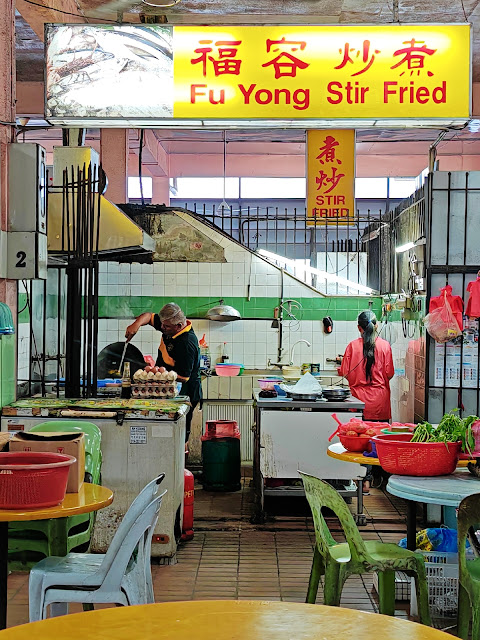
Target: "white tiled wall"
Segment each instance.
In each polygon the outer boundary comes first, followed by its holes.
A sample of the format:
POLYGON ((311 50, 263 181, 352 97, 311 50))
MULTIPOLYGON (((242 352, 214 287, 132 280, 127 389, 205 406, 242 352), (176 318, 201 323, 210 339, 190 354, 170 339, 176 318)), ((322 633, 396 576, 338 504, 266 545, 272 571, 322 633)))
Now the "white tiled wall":
MULTIPOLYGON (((242 320, 230 323, 218 323, 207 320, 192 320, 193 326, 196 334, 199 339, 205 334, 213 362, 217 361, 222 354, 224 343, 231 362, 243 363, 247 368, 267 368, 268 360, 278 363, 278 330, 271 328, 271 320, 242 320)), ((321 364, 322 369, 335 369, 335 365, 325 363, 326 358, 333 358, 338 354, 343 353, 349 341, 358 337, 356 322, 339 321, 335 323, 334 332, 328 336, 323 333, 323 325, 320 321, 303 321, 299 323, 292 323, 292 330, 288 328, 289 323, 284 323, 283 340, 283 362, 289 361, 291 348, 296 341, 303 339, 308 340, 312 346, 301 343, 295 347, 294 357, 295 363, 299 365, 304 362, 313 362, 321 364)), ((124 340, 125 328, 134 318, 104 319, 99 321, 99 350, 111 343, 124 340)), ((156 358, 160 334, 150 327, 143 327, 131 342, 145 355, 151 355, 156 358)))
MULTIPOLYGON (((272 299, 271 315, 281 296, 281 270, 243 248, 216 231, 208 229, 209 237, 223 247, 226 263, 168 262, 156 262, 152 265, 101 263, 99 296, 142 296, 147 298, 144 311, 156 311, 154 300, 149 303, 148 298, 160 296, 175 300, 181 297, 206 297, 211 299, 211 305, 206 305, 205 312, 221 298, 267 297, 272 299)), ((193 325, 199 339, 205 334, 213 362, 221 357, 224 341, 230 361, 242 363, 249 368, 266 368, 269 359, 278 363, 278 330, 271 328, 271 320, 242 320, 229 323, 218 323, 205 320, 194 320, 193 325)), ((332 335, 323 334, 322 313, 316 321, 303 321, 301 310, 292 310, 299 321, 284 321, 282 362, 289 362, 291 345, 304 338, 312 344, 311 349, 301 342, 295 349, 295 364, 306 362, 318 362, 325 368, 335 368, 333 364, 326 365, 325 358, 333 358, 344 350, 347 343, 358 336, 356 322, 336 321, 332 335)), ((124 338, 126 327, 133 319, 126 306, 121 318, 99 320, 99 349, 124 338)), ((316 297, 321 295, 289 275, 284 273, 283 300, 316 297)), ((132 342, 146 355, 156 356, 160 335, 149 327, 143 327, 132 342)), ((179 213, 186 221, 205 233, 205 224, 187 215, 179 213)))

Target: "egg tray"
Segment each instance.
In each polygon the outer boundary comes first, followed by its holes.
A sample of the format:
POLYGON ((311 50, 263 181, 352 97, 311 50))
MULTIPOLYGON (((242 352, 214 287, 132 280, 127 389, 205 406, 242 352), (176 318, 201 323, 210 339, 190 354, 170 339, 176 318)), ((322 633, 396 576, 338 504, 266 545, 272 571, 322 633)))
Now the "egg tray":
POLYGON ((155 382, 138 382, 134 381, 131 388, 133 398, 173 398, 177 396, 177 387, 176 382, 170 382, 166 383, 165 381, 155 382))

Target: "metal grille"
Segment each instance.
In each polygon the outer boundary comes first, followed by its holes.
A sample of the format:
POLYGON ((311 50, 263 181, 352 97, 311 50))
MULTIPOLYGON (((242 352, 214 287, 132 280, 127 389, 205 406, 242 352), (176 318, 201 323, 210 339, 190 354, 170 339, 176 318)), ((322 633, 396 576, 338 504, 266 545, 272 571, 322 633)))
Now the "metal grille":
POLYGON ((239 426, 241 436, 240 441, 242 462, 253 462, 253 438, 252 427, 254 420, 254 414, 252 401, 248 402, 237 403, 233 402, 225 403, 214 403, 206 401, 203 405, 203 415, 205 422, 208 420, 235 420, 239 426))
MULTIPOLYGON (((452 294, 460 296, 466 302, 469 296, 467 289, 468 283, 476 281, 480 266, 480 247, 478 240, 480 233, 480 220, 478 214, 480 198, 480 172, 434 172, 428 178, 427 256, 426 260, 427 286, 427 300, 439 294, 439 290, 447 284, 452 286, 452 294)), ((478 347, 479 318, 468 318, 465 323, 463 334, 454 341, 441 346, 428 336, 426 356, 427 386, 427 419, 431 422, 438 422, 445 412, 458 408, 461 415, 478 415, 480 411, 480 392, 479 383, 480 355, 478 347)))
MULTIPOLYGON (((185 203, 185 210, 192 211, 203 221, 222 231, 244 246, 252 250, 264 250, 281 256, 298 264, 297 277, 303 278, 308 285, 318 286, 314 276, 308 275, 302 277, 301 263, 376 289, 381 279, 382 261, 369 259, 370 245, 364 238, 365 231, 376 223, 381 237, 384 233, 384 225, 379 225, 382 211, 375 212, 367 211, 349 218, 332 218, 324 219, 307 217, 306 208, 288 207, 224 207, 219 207, 213 204, 199 206, 195 203, 185 203)), ((337 288, 326 293, 337 294, 342 292, 337 288)), ((287 270, 293 272, 295 268, 287 266, 287 270)))

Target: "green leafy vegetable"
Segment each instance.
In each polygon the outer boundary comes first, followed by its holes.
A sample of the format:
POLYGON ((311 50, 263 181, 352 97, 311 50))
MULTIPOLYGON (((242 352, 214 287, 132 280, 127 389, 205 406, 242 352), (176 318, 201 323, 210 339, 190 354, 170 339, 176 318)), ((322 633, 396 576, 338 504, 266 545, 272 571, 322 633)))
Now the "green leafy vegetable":
POLYGON ((411 442, 444 442, 448 449, 448 442, 462 442, 462 451, 472 454, 475 443, 474 435, 472 429, 472 424, 480 419, 476 416, 469 416, 463 419, 458 414, 456 409, 449 413, 445 414, 437 427, 425 421, 417 425, 414 432, 411 442))

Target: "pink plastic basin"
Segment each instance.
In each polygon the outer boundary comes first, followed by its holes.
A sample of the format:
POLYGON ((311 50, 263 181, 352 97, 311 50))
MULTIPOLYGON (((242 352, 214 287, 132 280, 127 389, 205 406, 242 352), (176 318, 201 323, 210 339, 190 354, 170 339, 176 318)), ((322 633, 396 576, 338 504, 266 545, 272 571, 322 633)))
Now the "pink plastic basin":
POLYGON ((226 377, 233 377, 238 375, 240 371, 240 365, 219 364, 221 365, 215 365, 215 369, 217 376, 226 377))

